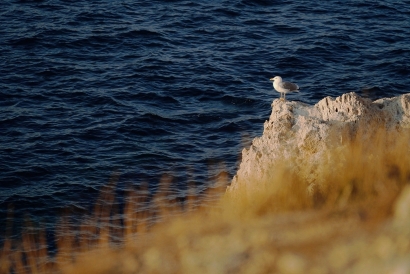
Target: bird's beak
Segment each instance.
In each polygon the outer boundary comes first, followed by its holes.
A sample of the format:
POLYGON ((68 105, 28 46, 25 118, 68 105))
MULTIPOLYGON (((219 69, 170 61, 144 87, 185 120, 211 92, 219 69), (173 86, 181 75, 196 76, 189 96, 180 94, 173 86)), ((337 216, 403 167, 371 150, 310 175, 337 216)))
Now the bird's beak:
POLYGON ((274 78, 271 78, 268 80, 273 81, 274 81, 274 78))

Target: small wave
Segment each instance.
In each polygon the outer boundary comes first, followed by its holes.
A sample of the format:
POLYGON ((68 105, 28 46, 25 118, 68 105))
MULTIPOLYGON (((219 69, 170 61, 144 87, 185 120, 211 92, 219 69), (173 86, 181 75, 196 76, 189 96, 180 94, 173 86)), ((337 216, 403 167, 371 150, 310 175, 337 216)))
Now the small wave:
POLYGON ((280 34, 284 34, 287 35, 303 33, 304 32, 303 28, 299 27, 297 27, 286 25, 275 25, 273 29, 276 33, 280 34))
MULTIPOLYGON (((139 101, 148 102, 154 102, 160 104, 178 104, 179 102, 177 99, 172 96, 167 95, 163 95, 153 92, 140 92, 132 96, 139 101)), ((168 79, 173 79, 172 77, 168 79)))
POLYGON ((15 39, 10 40, 9 43, 14 46, 20 46, 29 47, 34 46, 39 44, 41 40, 41 38, 36 35, 36 36, 27 37, 23 37, 15 39))
POLYGON ((275 1, 265 0, 242 0, 241 3, 248 6, 272 6, 276 4, 276 2, 275 1))
POLYGON ((226 122, 222 124, 222 125, 218 127, 218 131, 223 132, 227 132, 227 133, 231 132, 235 132, 241 129, 235 122, 226 122))
POLYGON ((151 136, 156 136, 154 137, 163 136, 169 136, 173 133, 165 128, 156 127, 158 128, 154 128, 150 125, 156 120, 150 117, 144 117, 146 118, 142 118, 135 119, 133 122, 132 120, 127 123, 127 125, 123 125, 117 128, 118 133, 123 134, 129 135, 133 138, 140 136, 144 137, 151 136), (132 128, 128 128, 131 124, 132 128))
POLYGON ((255 99, 243 97, 238 97, 230 95, 223 95, 220 100, 224 103, 230 105, 240 105, 244 107, 247 107, 252 108, 256 103, 255 99))
POLYGON ((102 23, 101 20, 103 20, 103 22, 107 22, 107 20, 111 19, 122 19, 122 15, 119 13, 115 13, 108 10, 97 11, 93 10, 95 11, 85 11, 81 12, 75 16, 75 20, 82 23, 87 22, 91 22, 102 23))
POLYGON ((123 39, 126 38, 134 38, 138 37, 147 38, 160 38, 164 36, 160 33, 152 30, 144 29, 140 29, 138 30, 132 30, 122 33, 116 35, 116 37, 123 39))
POLYGON ((225 7, 224 8, 218 7, 219 8, 215 8, 212 12, 213 13, 229 17, 229 18, 233 18, 237 17, 241 15, 241 13, 235 9, 229 9, 225 7))

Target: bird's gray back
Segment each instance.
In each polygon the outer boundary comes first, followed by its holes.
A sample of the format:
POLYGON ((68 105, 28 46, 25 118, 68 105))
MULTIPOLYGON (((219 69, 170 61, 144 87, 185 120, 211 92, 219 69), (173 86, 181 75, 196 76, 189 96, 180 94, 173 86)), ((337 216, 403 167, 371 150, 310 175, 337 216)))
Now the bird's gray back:
POLYGON ((299 89, 298 85, 290 82, 282 82, 282 87, 290 91, 298 90, 299 89))

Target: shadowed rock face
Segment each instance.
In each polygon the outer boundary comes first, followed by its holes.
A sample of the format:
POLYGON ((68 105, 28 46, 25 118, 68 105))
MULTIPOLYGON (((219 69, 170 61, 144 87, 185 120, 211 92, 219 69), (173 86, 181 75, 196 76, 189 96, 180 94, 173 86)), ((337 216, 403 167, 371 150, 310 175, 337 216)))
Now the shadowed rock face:
POLYGON ((339 146, 355 137, 359 131, 361 138, 370 138, 377 130, 384 129, 397 132, 405 128, 410 128, 410 94, 405 94, 397 97, 380 99, 376 101, 360 97, 352 91, 337 98, 327 97, 312 106, 300 102, 275 100, 272 104, 272 111, 269 120, 265 122, 263 135, 254 139, 250 148, 242 150, 242 161, 238 171, 227 191, 233 191, 240 186, 250 187, 254 188, 253 181, 264 181, 272 173, 275 166, 284 160, 292 159, 295 163, 306 161, 313 163, 318 160, 326 149, 339 146))

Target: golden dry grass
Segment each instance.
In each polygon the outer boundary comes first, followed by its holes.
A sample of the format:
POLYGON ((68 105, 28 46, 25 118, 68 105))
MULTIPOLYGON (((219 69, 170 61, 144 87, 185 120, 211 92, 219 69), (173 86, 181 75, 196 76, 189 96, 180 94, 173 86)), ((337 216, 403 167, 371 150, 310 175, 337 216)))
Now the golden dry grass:
MULTIPOLYGON (((45 240, 41 233, 25 233, 20 245, 6 241, 0 256, 0 273, 9 273, 12 269, 17 273, 254 273, 410 273, 410 209, 410 132, 404 129, 398 132, 381 129, 370 133, 358 132, 354 138, 324 152, 319 163, 314 163, 309 159, 295 167, 291 160, 271 168, 272 174, 267 182, 253 182, 259 186, 253 190, 240 189, 234 193, 227 193, 211 207, 204 207, 181 214, 196 201, 192 195, 183 209, 178 203, 166 202, 165 189, 154 200, 155 216, 163 218, 160 223, 151 228, 146 220, 153 216, 149 211, 137 210, 147 199, 136 191, 129 191, 122 221, 112 217, 115 212, 113 190, 114 180, 104 189, 92 215, 85 219, 79 227, 72 227, 64 217, 58 227, 62 228, 57 234, 58 254, 54 257, 49 257, 45 248, 45 240), (313 174, 315 179, 308 182, 305 178, 313 174)), ((220 178, 222 186, 229 178, 220 178)), ((216 192, 225 191, 217 188, 216 192)))

